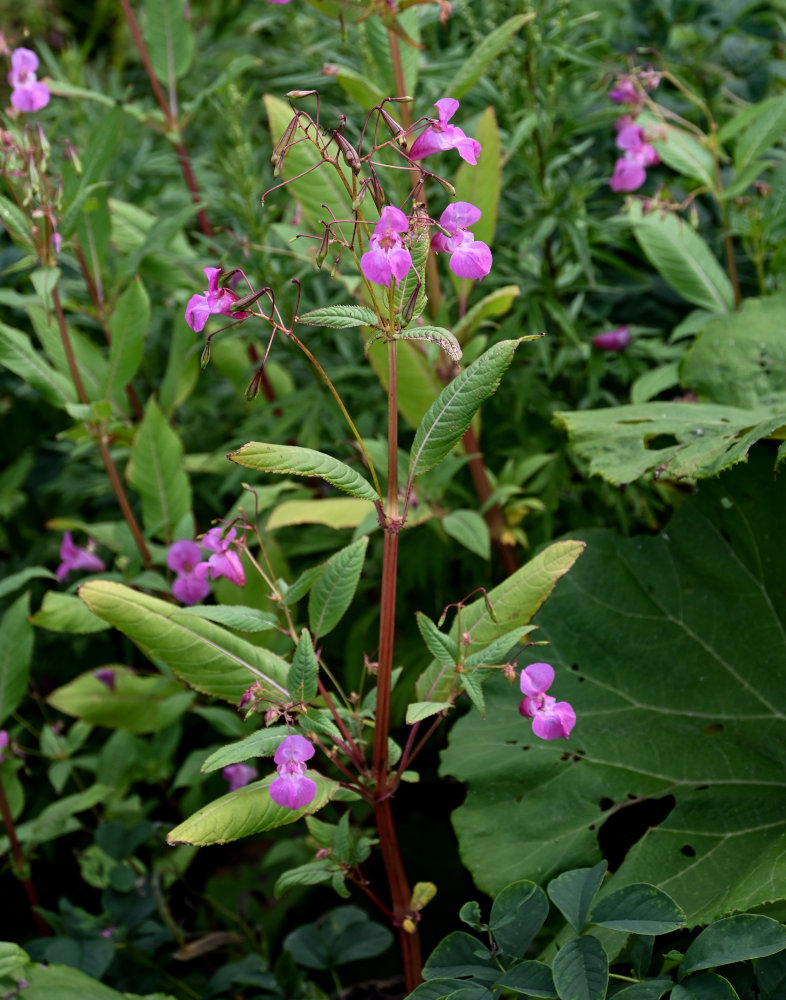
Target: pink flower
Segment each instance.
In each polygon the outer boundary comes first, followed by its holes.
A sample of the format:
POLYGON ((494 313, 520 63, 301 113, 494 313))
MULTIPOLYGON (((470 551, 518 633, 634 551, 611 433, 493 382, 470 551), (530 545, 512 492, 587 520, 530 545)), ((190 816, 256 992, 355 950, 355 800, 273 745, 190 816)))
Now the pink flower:
POLYGON ((270 795, 274 802, 281 806, 292 809, 299 809, 309 804, 316 796, 316 785, 314 781, 306 777, 305 761, 314 756, 314 747, 307 739, 298 735, 290 735, 283 740, 276 750, 274 757, 279 777, 270 784, 270 795))
POLYGON ((555 698, 544 694, 553 682, 555 674, 551 665, 547 663, 534 663, 521 670, 520 682, 521 690, 525 695, 519 706, 519 712, 524 716, 533 719, 533 732, 542 739, 549 740, 562 737, 567 738, 576 723, 576 713, 568 702, 556 702, 555 698))
MULTIPOLYGON (((4 750, 8 747, 10 740, 8 732, 4 730, 0 730, 0 751, 4 750)), ((5 758, 5 754, 0 752, 0 764, 5 758)))
POLYGON ((446 236, 442 233, 438 233, 432 238, 431 245, 435 251, 447 252, 451 254, 449 265, 451 270, 459 277, 473 279, 483 278, 489 273, 492 263, 491 251, 485 243, 475 240, 473 234, 466 229, 479 219, 482 213, 477 207, 468 202, 458 201, 448 206, 440 217, 440 225, 452 235, 446 236))
POLYGON ((23 112, 34 112, 40 110, 47 105, 50 99, 50 93, 48 87, 43 83, 37 81, 36 71, 39 63, 38 56, 32 51, 25 48, 18 48, 12 52, 11 61, 12 68, 7 78, 13 89, 11 97, 11 102, 14 107, 23 112))
POLYGON ((630 343, 632 339, 628 327, 623 325, 617 328, 596 335, 592 337, 592 342, 594 346, 601 350, 618 352, 624 350, 630 343))
POLYGON ((208 577, 209 567, 207 562, 202 560, 200 547, 195 541, 181 540, 173 543, 169 548, 167 555, 167 566, 178 574, 172 586, 173 595, 183 604, 192 605, 201 602, 210 592, 208 577))
POLYGON ((615 163, 614 170, 609 182, 613 192, 630 191, 636 190, 646 181, 646 171, 642 165, 626 157, 617 159, 615 163))
POLYGON ((431 120, 429 125, 415 140, 409 153, 410 159, 416 160, 443 150, 455 148, 466 162, 475 165, 481 150, 481 144, 468 136, 457 126, 449 124, 450 119, 459 107, 459 101, 450 97, 437 101, 434 106, 438 109, 438 120, 431 120))
POLYGON ((222 775, 228 783, 230 792, 243 787, 258 777, 258 772, 256 768, 250 765, 239 763, 226 766, 222 770, 222 775))
POLYGON ((114 691, 116 686, 116 680, 114 670, 111 668, 101 668, 93 671, 93 676, 106 686, 110 691, 114 691))
POLYGON ((619 129, 616 141, 617 146, 624 151, 626 158, 640 164, 645 167, 659 163, 659 157, 657 152, 647 141, 647 136, 642 127, 631 122, 619 129))
POLYGON ((413 265, 409 251, 405 248, 400 234, 408 231, 409 221, 407 217, 400 209, 387 205, 382 211, 379 219, 369 240, 369 250, 362 255, 361 268, 366 278, 372 282, 390 287, 391 277, 400 283, 413 265))
POLYGON ((79 548, 74 544, 70 532, 66 531, 63 537, 60 549, 61 562, 56 571, 56 576, 59 581, 63 581, 72 570, 86 570, 94 572, 99 572, 105 569, 105 563, 88 548, 79 548))
POLYGON ((627 75, 622 75, 617 77, 617 82, 615 88, 609 92, 609 98, 616 103, 637 105, 641 103, 641 96, 631 76, 627 75))
POLYGON ((244 311, 232 312, 233 304, 238 300, 238 296, 228 288, 220 287, 218 283, 221 272, 221 268, 207 267, 203 269, 208 281, 208 288, 205 293, 192 296, 187 305, 185 315, 188 325, 196 332, 201 332, 211 314, 221 314, 234 319, 243 319, 249 314, 244 311))
POLYGON ((203 538, 201 543, 202 547, 213 553, 207 561, 208 569, 202 570, 197 568, 196 572, 201 574, 209 572, 212 579, 224 576, 236 585, 242 587, 245 583, 245 574, 239 555, 230 546, 235 543, 236 531, 234 527, 227 531, 219 526, 209 530, 203 538))

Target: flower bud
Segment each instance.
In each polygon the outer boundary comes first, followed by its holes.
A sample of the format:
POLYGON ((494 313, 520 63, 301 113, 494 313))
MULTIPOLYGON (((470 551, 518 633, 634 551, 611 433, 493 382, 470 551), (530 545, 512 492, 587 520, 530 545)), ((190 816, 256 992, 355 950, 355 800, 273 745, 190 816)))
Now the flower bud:
POLYGON ((627 326, 620 326, 620 327, 604 332, 593 337, 592 342, 595 347, 601 350, 613 352, 618 352, 624 350, 630 343, 632 339, 629 330, 627 326))
POLYGON ((201 369, 204 370, 207 366, 209 362, 210 358, 210 341, 208 340, 205 344, 201 355, 200 362, 201 369))
POLYGON ((402 313, 402 325, 407 326, 412 320, 420 292, 421 288, 421 283, 419 279, 415 288, 408 298, 402 313))
POLYGON ((356 150, 340 132, 334 130, 333 137, 337 144, 347 165, 356 175, 359 174, 362 168, 360 159, 356 150))
POLYGON ((287 92, 285 96, 292 99, 301 99, 306 97, 311 96, 317 93, 317 91, 312 89, 313 90, 294 90, 287 92))
POLYGON ((274 168, 273 173, 274 177, 279 176, 287 149, 293 138, 297 128, 299 119, 299 115, 296 113, 287 126, 275 147, 271 156, 271 162, 274 168))
POLYGON ((330 241, 330 227, 326 227, 316 255, 315 262, 317 269, 321 269, 327 254, 330 241))
POLYGON ((351 204, 353 211, 357 211, 361 206, 365 198, 367 191, 367 185, 363 182, 357 194, 354 198, 351 204))
POLYGON ((245 397, 247 401, 251 402, 259 395, 264 369, 264 365, 262 365, 255 373, 246 390, 245 397))
POLYGON ((407 143, 407 138, 405 130, 392 117, 383 107, 379 107, 378 112, 388 128, 391 134, 402 147, 406 147, 407 143))

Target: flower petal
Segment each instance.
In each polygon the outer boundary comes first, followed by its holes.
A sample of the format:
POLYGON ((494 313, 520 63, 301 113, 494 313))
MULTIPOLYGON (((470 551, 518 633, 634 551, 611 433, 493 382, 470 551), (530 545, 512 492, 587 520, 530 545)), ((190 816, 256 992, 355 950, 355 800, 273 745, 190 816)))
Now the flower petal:
POLYGON ((533 730, 536 735, 543 739, 549 740, 557 738, 567 738, 574 726, 576 721, 575 711, 568 702, 559 702, 552 705, 547 706, 533 718, 533 730))
POLYGON ((194 540, 183 539, 173 543, 168 549, 166 561, 168 567, 178 573, 191 572, 196 564, 200 562, 202 558, 200 546, 194 540))
POLYGON ((452 255, 449 262, 449 267, 458 277, 470 279, 480 279, 486 276, 490 272, 492 264, 492 256, 489 248, 484 242, 471 240, 462 244, 452 255))
POLYGON ((535 697, 544 693, 553 684, 555 673, 553 668, 549 663, 536 662, 521 670, 520 685, 522 693, 530 697, 535 697))
POLYGON ((270 794, 273 801, 280 806, 292 809, 300 809, 312 802, 316 794, 316 783, 304 775, 291 773, 277 777, 270 785, 270 794))
POLYGON ((312 758, 315 752, 313 744, 305 738, 296 734, 292 734, 284 739, 279 745, 274 754, 274 760, 277 765, 290 761, 303 762, 312 758))
POLYGON ((185 318, 188 325, 196 332, 202 331, 211 313, 210 305, 205 295, 199 294, 192 296, 187 305, 185 313, 185 318))
POLYGON ((481 218, 482 213, 480 209, 471 203, 463 201, 458 201, 449 205, 442 213, 439 220, 442 227, 453 233, 460 229, 467 229, 481 218))
POLYGON ((445 98, 437 101, 434 105, 438 111, 438 117, 440 124, 445 125, 452 117, 461 105, 457 99, 449 98, 445 98))

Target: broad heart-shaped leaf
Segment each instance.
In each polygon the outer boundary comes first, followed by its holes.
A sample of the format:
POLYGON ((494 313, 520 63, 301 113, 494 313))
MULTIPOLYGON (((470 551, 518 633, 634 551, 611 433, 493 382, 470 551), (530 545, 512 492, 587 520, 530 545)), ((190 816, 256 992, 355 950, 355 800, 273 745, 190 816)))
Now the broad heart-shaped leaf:
POLYGON ((377 314, 371 309, 364 306, 349 304, 339 304, 310 311, 297 317, 297 323, 340 329, 344 329, 362 326, 374 326, 377 322, 377 314))
POLYGON ((545 998, 549 1000, 557 996, 551 969, 543 962, 528 960, 519 963, 508 970, 494 983, 494 987, 522 994, 527 997, 545 998))
POLYGON ((334 628, 349 608, 355 593, 363 566, 368 540, 367 535, 338 552, 327 561, 323 571, 310 590, 308 608, 310 627, 315 639, 324 636, 334 628))
POLYGON ((780 670, 786 656, 786 556, 782 544, 786 481, 774 478, 765 454, 715 481, 701 482, 698 495, 684 502, 661 536, 623 539, 606 530, 587 532, 587 552, 560 583, 535 620, 549 646, 518 661, 549 660, 557 673, 549 693, 574 705, 578 722, 569 740, 539 741, 517 711, 518 693, 496 676, 485 684, 488 722, 468 713, 453 725, 441 770, 468 784, 466 800, 452 816, 464 862, 480 889, 493 894, 516 877, 541 881, 570 867, 592 865, 600 860, 597 838, 609 801, 621 815, 634 799, 658 799, 661 812, 674 807, 635 844, 603 889, 609 892, 631 883, 649 882, 670 893, 693 925, 786 896, 786 860, 782 847, 786 824, 786 692, 780 670))
POLYGON ((101 670, 111 670, 114 688, 110 687, 91 672, 85 673, 57 689, 47 697, 47 702, 59 711, 90 723, 140 734, 158 732, 183 714, 194 699, 193 692, 185 690, 179 682, 162 676, 139 676, 124 666, 112 665, 101 670))
MULTIPOLYGON (((470 632, 473 640, 473 658, 493 642, 520 627, 528 624, 552 592, 557 580, 570 569, 584 550, 584 543, 579 541, 560 541, 547 547, 488 594, 488 600, 493 610, 493 617, 485 600, 479 599, 461 610, 460 632, 470 632)), ((443 659, 436 659, 420 676, 416 684, 416 694, 420 700, 444 700, 453 689, 456 674, 443 659)), ((459 625, 457 620, 452 626, 450 635, 454 642, 458 641, 459 625)), ((513 875, 496 886, 497 890, 517 876, 513 875)))
POLYGON ((625 886, 603 897, 593 910, 591 917, 593 923, 619 930, 648 935, 666 934, 685 925, 685 913, 677 903, 666 893, 654 886, 644 883, 639 883, 625 886))
POLYGON ((25 593, 14 602, 4 613, 0 622, 0 727, 11 714, 16 711, 26 692, 33 650, 33 630, 27 619, 29 614, 29 593, 25 593))
POLYGON ((252 644, 214 623, 187 613, 175 605, 139 592, 121 584, 107 581, 91 581, 79 588, 79 596, 91 611, 132 639, 153 662, 162 662, 179 677, 197 690, 236 704, 253 681, 259 682, 271 697, 289 699, 286 682, 289 665, 274 653, 252 644))
POLYGON ((603 1000, 606 995, 609 968, 607 956, 600 942, 590 935, 568 941, 557 954, 553 963, 552 972, 556 989, 561 1000, 603 1000))
POLYGON ((141 281, 137 278, 128 287, 117 301, 109 321, 111 340, 108 365, 103 388, 105 397, 110 399, 121 393, 134 376, 141 362, 150 313, 149 299, 141 281))
POLYGON ((493 960, 488 949, 478 938, 464 931, 454 931, 447 935, 434 949, 426 962, 422 972, 424 979, 470 976, 491 983, 499 976, 499 968, 493 960))
POLYGON ((549 883, 547 887, 548 896, 561 912, 576 933, 581 934, 585 927, 590 909, 607 869, 607 863, 604 859, 592 868, 575 869, 564 873, 549 883))
POLYGON ((506 886, 495 898, 492 904, 489 920, 489 928, 494 937, 496 944, 503 954, 513 959, 523 959, 528 948, 541 928, 548 913, 549 905, 545 894, 541 888, 534 883, 526 880, 521 880, 506 886))
POLYGON ((259 730, 234 743, 222 747, 208 756, 201 767, 202 773, 208 773, 234 763, 241 763, 253 757, 272 756, 280 743, 289 735, 288 727, 281 725, 259 730))
POLYGON ((691 944, 687 950, 680 968, 680 978, 697 971, 723 965, 771 955, 786 949, 786 927, 772 918, 759 914, 741 913, 718 921, 705 928, 691 944))
POLYGON ((295 446, 250 442, 236 451, 229 453, 228 457, 237 464, 261 471, 320 478, 346 493, 359 498, 372 501, 378 499, 378 495, 370 483, 351 467, 329 455, 310 449, 295 446))
POLYGON ((135 440, 127 473, 128 480, 142 497, 142 509, 145 526, 149 534, 158 536, 169 542, 178 523, 191 509, 191 491, 188 478, 183 469, 183 448, 178 436, 151 397, 146 406, 144 416, 135 440))
POLYGON ((311 637, 307 629, 303 629, 295 652, 288 676, 288 685, 289 691, 295 701, 306 702, 313 700, 317 693, 318 675, 318 664, 311 637))
POLYGON ((680 367, 680 380, 683 385, 692 389, 703 399, 740 408, 779 407, 781 413, 786 412, 786 344, 783 332, 786 327, 786 294, 782 293, 770 297, 745 299, 740 311, 708 321, 683 357, 680 367))
POLYGON ((589 464, 591 472, 616 485, 622 485, 651 474, 670 479, 693 479, 713 476, 737 463, 744 461, 754 444, 786 425, 786 398, 777 411, 761 407, 750 409, 707 403, 656 402, 602 409, 555 413, 555 422, 567 430, 574 448, 589 464))
POLYGON ((663 215, 658 210, 643 214, 640 202, 632 202, 628 212, 635 236, 649 260, 667 282, 687 301, 716 313, 730 312, 734 307, 734 294, 731 283, 707 244, 685 221, 670 213, 663 215))
POLYGON ((502 341, 492 347, 443 389, 439 396, 423 417, 417 430, 410 454, 410 474, 413 478, 426 472, 447 455, 463 435, 483 401, 495 392, 506 369, 511 362, 519 341, 502 341))
POLYGON ((271 782, 278 776, 274 773, 261 781, 257 781, 224 795, 200 810, 170 831, 166 840, 171 844, 186 843, 198 846, 226 843, 294 822, 306 815, 315 813, 332 799, 339 787, 338 783, 313 770, 307 770, 306 775, 316 783, 317 789, 314 800, 306 806, 295 810, 277 805, 270 796, 269 789, 271 782))

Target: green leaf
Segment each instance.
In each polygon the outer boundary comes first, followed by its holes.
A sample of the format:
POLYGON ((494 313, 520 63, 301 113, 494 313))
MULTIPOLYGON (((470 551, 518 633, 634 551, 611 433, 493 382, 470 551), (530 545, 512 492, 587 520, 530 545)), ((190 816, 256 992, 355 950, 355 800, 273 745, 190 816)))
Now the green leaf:
POLYGON ((739 1000, 739 996, 728 980, 714 973, 702 972, 686 979, 681 983, 674 986, 670 995, 671 1000, 739 1000))
POLYGON ((475 304, 454 327, 453 332, 460 344, 465 344, 476 331, 484 320, 494 317, 504 315, 508 313, 516 297, 520 296, 520 289, 518 285, 508 285, 497 289, 475 304))
POLYGON ((453 334, 445 328, 433 326, 413 326, 402 331, 396 336, 396 340, 403 341, 409 340, 430 342, 436 344, 456 363, 460 362, 462 354, 461 347, 453 334))
POLYGON ((261 781, 254 782, 225 795, 206 806, 170 831, 166 838, 169 844, 187 843, 197 846, 225 843, 261 833, 271 829, 295 822, 304 816, 316 812, 332 799, 338 788, 338 783, 314 771, 308 770, 306 775, 317 784, 315 799, 307 806, 295 810, 277 805, 269 795, 269 785, 278 776, 274 774, 261 781))
POLYGON ((640 883, 626 886, 602 898, 593 909, 590 922, 614 929, 638 934, 653 935, 669 933, 685 925, 686 919, 684 911, 668 894, 650 884, 640 883))
POLYGON ((27 246, 32 246, 31 233, 31 223, 23 211, 19 208, 15 202, 3 196, 0 196, 0 220, 13 238, 20 241, 27 246))
POLYGON ((549 910, 548 900, 542 889, 534 883, 526 880, 521 880, 506 886, 495 898, 492 904, 489 921, 489 928, 498 947, 504 955, 511 959, 522 959, 543 925, 549 910))
POLYGON ((0 624, 0 727, 16 710, 21 703, 26 693, 33 651, 33 630, 27 619, 29 614, 29 593, 25 593, 4 611, 0 624))
POLYGON ((377 493, 368 481, 348 465, 321 452, 295 446, 279 445, 256 442, 249 442, 227 456, 233 461, 240 465, 262 471, 321 478, 337 488, 353 496, 372 501, 378 499, 377 493))
POLYGON ((654 126, 652 130, 653 139, 648 140, 658 153, 663 163, 684 176, 697 180, 711 191, 715 191, 718 183, 715 174, 715 165, 711 151, 701 141, 682 129, 658 120, 654 115, 644 112, 638 117, 637 124, 654 126))
POLYGON ((668 979, 652 979, 626 987, 614 995, 615 999, 624 1000, 659 1000, 666 992, 674 987, 674 983, 668 979))
POLYGON ((354 961, 371 958, 384 952, 393 943, 393 935, 387 928, 370 920, 364 911, 355 906, 343 906, 331 910, 321 916, 318 923, 299 927, 284 939, 284 948, 292 954, 298 964, 312 969, 327 970, 354 961))
MULTIPOLYGON (((72 817, 91 808, 101 802, 106 802, 113 792, 112 787, 102 784, 95 784, 80 792, 60 798, 43 809, 39 815, 32 820, 16 825, 16 832, 19 842, 25 845, 38 845, 55 839, 65 833, 79 829, 81 824, 72 817)), ((7 853, 9 849, 8 837, 0 837, 0 853, 7 853)))
POLYGON ((552 968, 555 987, 561 1000, 602 1000, 606 996, 609 968, 607 956, 600 942, 591 935, 567 941, 555 957, 552 968))
POLYGON ((406 1000, 495 1000, 494 993, 477 983, 461 979, 443 978, 434 978, 419 985, 412 993, 408 994, 406 1000))
POLYGON ((200 770, 205 774, 235 763, 241 763, 255 757, 265 757, 272 756, 280 743, 288 736, 289 732, 287 726, 279 725, 257 731, 234 743, 225 746, 215 751, 206 758, 200 770))
POLYGON ((103 984, 79 969, 74 967, 47 962, 46 964, 32 963, 24 967, 23 976, 27 984, 24 991, 31 1000, 173 1000, 172 996, 158 993, 144 996, 125 992, 121 993, 103 984))
POLYGON ((41 608, 31 616, 30 620, 35 626, 52 631, 79 634, 89 634, 106 630, 108 625, 95 615, 75 596, 55 591, 48 591, 44 596, 41 608))
POLYGON ((566 430, 577 453, 588 462, 590 471, 617 485, 626 484, 653 472, 666 479, 693 479, 713 476, 738 462, 745 461, 753 444, 786 425, 786 402, 781 411, 774 414, 766 408, 748 409, 705 403, 652 402, 608 409, 555 413, 555 422, 566 430))
POLYGON ((109 363, 104 380, 103 393, 106 398, 113 398, 123 392, 136 373, 142 360, 144 341, 149 322, 150 312, 149 299, 141 281, 137 278, 129 286, 118 300, 109 320, 109 328, 111 336, 109 363))
POLYGON ((153 662, 161 661, 184 681, 197 690, 236 704, 253 681, 260 683, 269 696, 278 700, 289 697, 285 684, 289 665, 274 653, 253 645, 216 624, 187 613, 172 603, 138 592, 121 584, 105 581, 92 581, 80 586, 79 595, 91 611, 130 637, 153 662))
POLYGON ((420 43, 420 33, 418 13, 417 9, 410 9, 396 14, 394 18, 373 17, 365 21, 366 37, 371 57, 367 65, 368 74, 374 86, 384 91, 385 95, 406 96, 398 92, 392 58, 392 50, 389 34, 390 30, 401 32, 404 36, 399 35, 398 47, 405 92, 407 96, 416 94, 418 72, 419 54, 417 47, 405 41, 407 37, 416 43, 420 43))
POLYGON ((456 640, 442 632, 438 628, 426 615, 418 611, 416 615, 416 621, 418 628, 425 643, 432 655, 443 663, 455 666, 458 660, 459 650, 456 640))
POLYGON ((771 955, 786 949, 786 927, 772 918, 760 914, 742 913, 719 920, 703 930, 687 949, 680 970, 680 979, 694 972, 714 967, 771 955))
POLYGON ((476 709, 480 712, 481 716, 485 719, 486 715, 486 707, 479 674, 464 672, 459 675, 459 683, 462 689, 467 695, 476 709))
POLYGON ((335 78, 339 85, 363 110, 368 112, 374 107, 380 105, 385 97, 384 93, 370 82, 367 76, 348 67, 332 64, 330 75, 335 78))
POLYGON ((139 676, 127 667, 112 665, 115 688, 111 689, 91 672, 82 674, 67 684, 58 688, 48 696, 47 702, 57 710, 95 725, 124 730, 138 734, 158 732, 179 718, 189 707, 195 698, 193 692, 185 691, 179 682, 160 676, 139 676))
POLYGON ((40 393, 51 405, 63 409, 66 403, 75 403, 77 399, 76 392, 71 381, 52 368, 32 346, 27 335, 20 331, 0 322, 0 363, 12 371, 40 393))
POLYGON ((471 976, 490 983, 495 981, 499 974, 499 969, 493 960, 489 951, 477 938, 463 931, 456 931, 447 935, 432 952, 424 966, 422 973, 425 980, 447 977, 471 976))
POLYGON ((462 97, 478 80, 510 43, 515 34, 527 23, 535 18, 535 13, 516 14, 505 21, 484 38, 479 45, 475 46, 461 68, 442 92, 458 99, 462 97))
POLYGON ((376 313, 372 309, 363 306, 347 304, 339 304, 310 311, 297 317, 297 322, 311 325, 341 329, 346 329, 361 326, 376 326, 378 321, 376 313))
POLYGON ((212 621, 243 632, 260 632, 272 630, 277 627, 278 619, 273 615, 245 605, 192 605, 178 609, 180 615, 191 615, 212 621))
POLYGON ((491 548, 490 533, 487 523, 481 514, 471 509, 458 509, 450 512, 443 517, 442 525, 446 533, 466 547, 470 551, 486 560, 490 560, 491 548))
POLYGON ((8 575, 2 580, 0 580, 0 598, 3 598, 24 586, 30 580, 39 578, 43 579, 56 580, 56 575, 44 567, 32 566, 24 569, 16 573, 8 575))
POLYGON ((406 724, 411 725, 430 717, 440 712, 452 709, 453 706, 451 702, 441 702, 426 701, 422 702, 415 702, 408 704, 406 712, 406 724))
POLYGON ((309 592, 320 577, 324 571, 325 565, 319 564, 304 571, 285 591, 283 603, 290 607, 296 603, 309 592))
MULTIPOLYGON (((398 409, 401 416, 411 427, 416 428, 436 396, 443 387, 425 351, 415 342, 404 341, 398 344, 398 376, 399 382, 398 409)), ((387 389, 387 348, 383 342, 377 341, 368 348, 368 358, 384 388, 387 389)))
POLYGON ((735 145, 733 157, 735 169, 739 174, 781 139, 786 128, 786 96, 780 95, 760 102, 735 116, 726 126, 733 125, 740 134, 735 145))
POLYGON ((370 514, 374 513, 374 507, 369 501, 350 497, 328 497, 316 499, 285 501, 276 505, 265 522, 265 531, 272 531, 282 527, 303 524, 322 524, 337 530, 358 527, 370 514))
POLYGON ((503 374, 511 362, 519 341, 503 341, 493 346, 445 387, 424 416, 417 430, 410 454, 410 477, 415 478, 434 466, 450 452, 466 431, 482 402, 495 392, 503 374))
POLYGON ((643 214, 640 202, 633 202, 629 208, 628 215, 636 238, 650 262, 675 291, 688 301, 715 313, 731 312, 734 307, 734 292, 730 281, 704 240, 684 221, 672 213, 663 214, 658 210, 643 214))
POLYGON ((113 155, 118 138, 123 132, 123 119, 124 111, 119 103, 114 105, 108 110, 92 133, 92 137, 88 146, 81 155, 82 171, 79 176, 73 168, 65 182, 65 208, 60 218, 58 228, 61 235, 65 238, 70 237, 75 230, 85 202, 97 184, 107 182, 107 167, 113 155))
POLYGON ((496 638, 487 644, 481 649, 467 657, 464 663, 465 669, 470 669, 482 666, 494 666, 508 662, 510 653, 519 645, 526 643, 528 634, 535 629, 535 625, 525 625, 516 628, 496 638))
POLYGON ((607 863, 604 859, 592 868, 577 869, 566 872, 548 883, 547 892, 550 899, 557 906, 572 928, 578 934, 582 933, 588 921, 589 912, 607 869, 607 863))
POLYGON ((503 974, 494 985, 494 989, 501 988, 529 997, 544 998, 550 1000, 557 997, 551 970, 547 964, 538 961, 526 960, 515 965, 503 974))
POLYGON ((318 686, 318 664, 311 637, 307 629, 302 629, 288 677, 288 687, 293 700, 303 703, 311 702, 316 697, 318 686))
POLYGON ((280 875, 275 884, 273 890, 274 896, 279 897, 288 889, 296 886, 320 884, 330 882, 336 870, 335 864, 327 859, 311 862, 289 869, 280 875))
POLYGON ((30 274, 30 280, 34 287, 43 307, 48 312, 53 311, 52 294, 58 283, 61 272, 59 268, 55 267, 44 267, 38 268, 30 274))
POLYGON ((165 86, 170 97, 174 94, 176 81, 186 73, 190 67, 194 50, 194 40, 189 17, 186 12, 186 0, 145 0, 145 38, 155 74, 165 86))
POLYGON ((191 511, 191 491, 188 478, 183 469, 183 448, 178 436, 151 397, 146 406, 144 416, 137 433, 127 471, 128 480, 141 496, 144 523, 148 533, 162 538, 168 542, 172 540, 177 523, 191 511))
POLYGON ((368 540, 368 536, 363 536, 355 542, 339 551, 324 564, 324 570, 310 590, 308 607, 310 627, 315 639, 325 635, 335 627, 349 608, 355 593, 363 567, 368 540))

